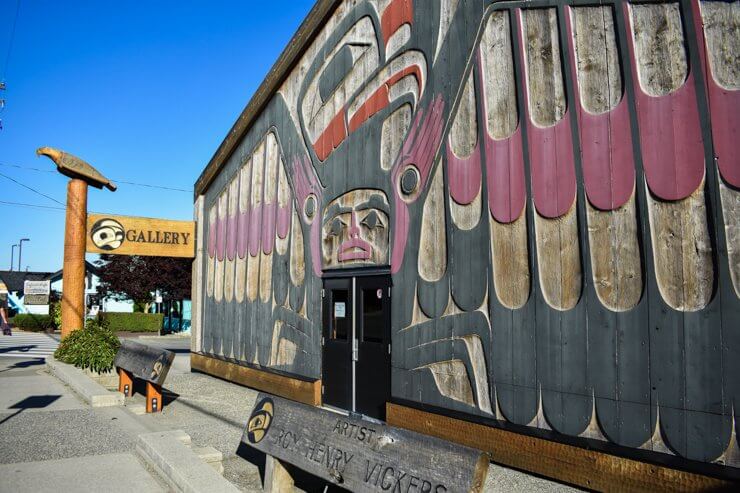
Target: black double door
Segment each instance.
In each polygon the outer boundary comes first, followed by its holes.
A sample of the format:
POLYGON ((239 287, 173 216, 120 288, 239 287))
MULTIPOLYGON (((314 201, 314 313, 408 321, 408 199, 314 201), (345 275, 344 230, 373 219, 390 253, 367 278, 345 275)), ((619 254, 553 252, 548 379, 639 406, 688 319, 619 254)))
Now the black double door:
POLYGON ((322 369, 323 403, 333 407, 358 413, 381 420, 385 420, 385 404, 390 397, 390 276, 359 276, 346 278, 325 279, 324 284, 322 309, 323 331, 323 348, 322 369))

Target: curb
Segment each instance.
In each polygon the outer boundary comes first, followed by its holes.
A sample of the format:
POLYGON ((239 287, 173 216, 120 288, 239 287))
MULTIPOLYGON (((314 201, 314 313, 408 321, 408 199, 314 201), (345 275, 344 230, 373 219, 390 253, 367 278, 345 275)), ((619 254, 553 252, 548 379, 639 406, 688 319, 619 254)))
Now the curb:
POLYGON ((137 437, 136 452, 176 491, 186 493, 212 492, 217 493, 236 493, 240 490, 222 476, 210 465, 201 458, 182 441, 182 430, 177 430, 173 432, 159 432, 142 434, 137 437))
POLYGON ((99 407, 103 407, 120 406, 124 405, 124 397, 122 393, 109 391, 86 375, 84 372, 71 365, 58 361, 51 356, 46 359, 47 367, 51 374, 66 384, 94 408, 99 407))

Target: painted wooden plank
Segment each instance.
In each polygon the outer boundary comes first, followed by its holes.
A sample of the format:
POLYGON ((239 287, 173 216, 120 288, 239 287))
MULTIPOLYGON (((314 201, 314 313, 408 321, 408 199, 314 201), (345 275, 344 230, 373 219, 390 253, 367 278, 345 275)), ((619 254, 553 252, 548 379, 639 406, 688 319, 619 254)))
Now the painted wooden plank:
POLYGON ((637 491, 649 491, 671 489, 707 489, 729 487, 732 483, 726 480, 609 454, 598 451, 516 433, 498 428, 461 420, 394 404, 388 404, 388 422, 392 425, 402 427, 471 446, 482 447, 490 453, 493 461, 512 467, 532 472, 585 488, 606 491, 618 484, 637 491))
POLYGON ((176 353, 167 350, 128 340, 123 339, 114 359, 113 365, 128 371, 135 377, 152 383, 159 386, 163 385, 176 353))
POLYGON ((552 219, 566 214, 574 203, 576 187, 572 139, 565 97, 558 36, 556 8, 516 10, 522 27, 521 35, 525 70, 526 86, 522 92, 527 110, 527 119, 533 199, 537 212, 544 217, 552 219))
POLYGON ((737 63, 737 57, 740 52, 740 41, 737 35, 737 26, 740 22, 740 2, 705 1, 693 0, 692 5, 700 4, 701 14, 695 12, 695 23, 701 17, 704 35, 698 34, 700 46, 707 42, 705 46, 709 69, 705 76, 708 92, 712 130, 717 165, 724 180, 735 188, 740 188, 740 155, 735 151, 740 134, 740 70, 737 63))
POLYGON ((633 72, 637 74, 635 92, 641 144, 646 181, 652 193, 664 200, 683 200, 700 187, 704 176, 703 140, 700 127, 694 75, 688 68, 679 3, 630 4, 624 3, 631 32, 628 36, 633 72))
POLYGON ((313 406, 321 405, 321 380, 299 379, 252 367, 233 363, 204 355, 191 353, 191 366, 195 370, 259 390, 269 390, 274 394, 313 406))
POLYGON ((269 455, 294 465, 329 482, 357 492, 416 488, 420 491, 444 492, 448 491, 475 492, 482 490, 488 468, 488 457, 480 451, 398 428, 338 415, 332 412, 260 393, 242 438, 243 443, 269 455))

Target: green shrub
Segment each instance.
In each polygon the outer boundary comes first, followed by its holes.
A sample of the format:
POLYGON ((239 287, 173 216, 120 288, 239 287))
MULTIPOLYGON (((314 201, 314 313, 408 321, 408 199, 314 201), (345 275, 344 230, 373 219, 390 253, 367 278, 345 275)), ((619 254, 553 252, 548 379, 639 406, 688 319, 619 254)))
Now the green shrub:
POLYGON ((62 340, 54 355, 56 359, 83 369, 88 369, 98 372, 107 372, 113 368, 113 362, 120 343, 113 331, 107 326, 105 320, 89 319, 86 323, 84 329, 74 331, 62 340))
POLYGON ((163 314, 139 313, 129 313, 107 312, 100 315, 105 320, 111 330, 115 332, 123 331, 130 332, 157 332, 161 329, 163 322, 163 314))
POLYGON ((57 328, 61 328, 62 323, 61 308, 61 302, 56 302, 51 305, 51 315, 53 318, 54 323, 57 328))
POLYGON ((18 314, 9 321, 15 328, 31 331, 40 331, 53 330, 55 326, 53 317, 49 315, 29 314, 18 314))

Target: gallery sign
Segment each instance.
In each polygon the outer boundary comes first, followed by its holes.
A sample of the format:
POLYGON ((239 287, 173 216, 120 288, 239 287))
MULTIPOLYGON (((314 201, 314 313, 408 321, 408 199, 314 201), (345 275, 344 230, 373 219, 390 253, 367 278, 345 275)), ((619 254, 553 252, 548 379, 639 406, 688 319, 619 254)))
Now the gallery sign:
POLYGON ((191 221, 180 221, 138 217, 97 214, 89 214, 87 221, 87 231, 86 250, 92 253, 126 255, 185 257, 193 258, 195 253, 194 242, 195 223, 191 221))
POLYGON ((260 392, 241 441, 271 456, 354 492, 388 491, 436 493, 482 491, 490 459, 483 452, 436 438, 370 421, 350 417, 260 392))

